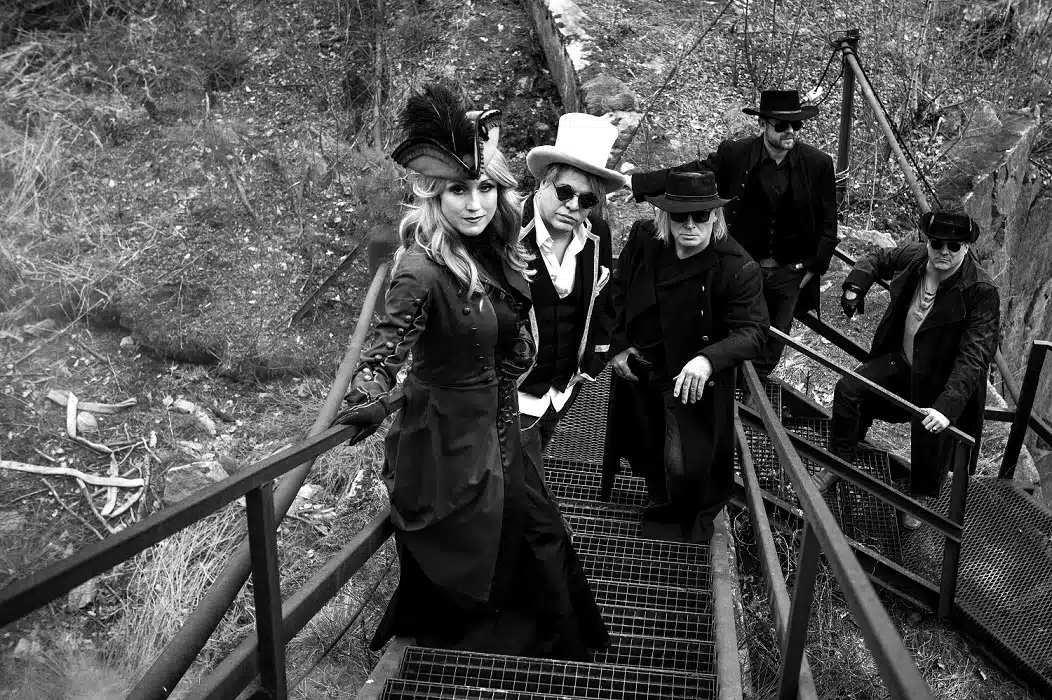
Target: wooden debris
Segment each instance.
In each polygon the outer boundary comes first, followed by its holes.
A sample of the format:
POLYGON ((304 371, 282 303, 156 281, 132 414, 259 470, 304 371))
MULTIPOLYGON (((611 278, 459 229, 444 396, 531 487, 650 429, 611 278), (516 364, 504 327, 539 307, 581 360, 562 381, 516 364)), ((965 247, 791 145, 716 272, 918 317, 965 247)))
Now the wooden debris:
POLYGON ((140 478, 127 478, 107 476, 107 477, 90 474, 75 469, 64 467, 50 467, 33 465, 7 460, 0 460, 0 469, 4 469, 41 475, 66 476, 78 479, 96 486, 106 487, 113 486, 123 488, 138 488, 144 486, 144 480, 140 478))
MULTIPOLYGON (((78 401, 78 410, 98 414, 115 414, 133 407, 137 405, 137 399, 133 397, 115 404, 111 404, 83 401, 78 401)), ((69 397, 74 395, 67 390, 56 389, 49 391, 47 398, 53 402, 61 406, 67 406, 69 397)))
POLYGON ((46 479, 41 478, 60 506, 69 512, 91 531, 101 540, 105 538, 103 535, 84 518, 67 504, 64 502, 57 492, 46 479))

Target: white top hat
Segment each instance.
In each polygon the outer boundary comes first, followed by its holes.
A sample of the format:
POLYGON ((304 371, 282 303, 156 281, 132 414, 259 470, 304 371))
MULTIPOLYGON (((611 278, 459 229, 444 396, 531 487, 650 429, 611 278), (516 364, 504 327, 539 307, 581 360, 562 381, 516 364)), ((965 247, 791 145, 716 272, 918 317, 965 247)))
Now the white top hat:
POLYGON ((566 164, 599 177, 603 182, 607 193, 618 190, 626 184, 625 177, 618 172, 605 167, 618 134, 617 128, 606 119, 583 113, 567 113, 560 117, 555 146, 538 146, 527 153, 527 166, 535 177, 540 178, 547 167, 553 164, 566 164))

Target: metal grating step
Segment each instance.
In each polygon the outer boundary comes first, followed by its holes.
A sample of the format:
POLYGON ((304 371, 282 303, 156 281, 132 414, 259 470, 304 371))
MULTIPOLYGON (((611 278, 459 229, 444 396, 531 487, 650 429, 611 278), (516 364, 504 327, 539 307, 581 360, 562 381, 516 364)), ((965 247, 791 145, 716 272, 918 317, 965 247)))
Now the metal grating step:
POLYGON ((715 656, 714 645, 711 641, 675 639, 622 635, 612 635, 610 647, 596 654, 593 659, 594 662, 622 666, 630 666, 677 671, 695 674, 715 674, 715 656))
POLYGON ((601 579, 620 581, 636 584, 686 588, 698 590, 705 590, 711 588, 711 571, 707 563, 702 565, 673 564, 643 559, 626 559, 620 556, 577 550, 584 570, 590 581, 601 579))
MULTIPOLYGON (((576 471, 568 469, 546 469, 545 481, 557 499, 566 499, 601 502, 601 476, 595 473, 576 471)), ((645 507, 648 503, 644 480, 633 477, 617 476, 611 495, 611 502, 622 505, 645 507)))
POLYGON ((586 501, 570 499, 560 500, 559 508, 563 515, 597 519, 620 520, 632 523, 641 523, 643 508, 639 506, 620 505, 607 502, 586 501))
POLYGON ((526 692, 512 692, 504 690, 425 682, 395 678, 387 680, 380 700, 579 700, 584 700, 587 696, 552 695, 526 692))
POLYGON ((398 675, 405 679, 431 683, 488 688, 504 691, 546 694, 575 698, 594 698, 606 700, 637 700, 679 698, 712 698, 716 692, 716 679, 711 675, 690 674, 666 670, 654 671, 629 667, 494 655, 410 647, 405 651, 398 675))
MULTIPOLYGON (((892 506, 863 490, 846 482, 841 482, 836 488, 836 497, 839 501, 841 525, 847 537, 878 552, 895 561, 902 561, 902 540, 896 511, 892 506)), ((821 447, 828 449, 831 422, 827 419, 790 418, 782 421, 786 429, 821 447)), ((885 483, 891 483, 891 468, 888 454, 882 450, 860 447, 856 453, 855 466, 885 483)), ((818 466, 813 462, 805 461, 809 468, 818 466)))
POLYGON ((657 610, 669 610, 702 613, 707 614, 711 612, 712 600, 710 591, 666 586, 641 586, 637 584, 630 584, 615 580, 595 579, 590 582, 598 602, 606 604, 620 605, 657 610))
POLYGON ((707 566, 709 562, 709 550, 708 545, 679 543, 663 541, 599 536, 586 534, 575 534, 572 539, 579 554, 585 552, 613 556, 626 561, 637 560, 647 561, 668 566, 707 566))
MULTIPOLYGON (((902 560, 902 547, 897 514, 893 506, 849 483, 842 482, 825 493, 825 499, 846 536, 895 561, 902 560)), ((780 464, 772 443, 766 433, 747 426, 746 432, 760 487, 795 507, 799 504, 788 478, 780 464)), ((890 483, 890 464, 886 453, 862 448, 858 453, 855 463, 859 469, 886 483, 890 483)), ((786 419, 786 429, 820 429, 816 424, 824 421, 816 419, 786 419)), ((817 472, 821 465, 804 458, 803 462, 809 473, 817 472)))
POLYGON ((546 453, 548 457, 578 462, 590 462, 601 466, 605 441, 607 408, 610 382, 610 370, 607 366, 594 382, 586 383, 580 392, 569 412, 560 420, 546 453))
POLYGON ((561 505, 560 509, 564 511, 564 517, 569 524, 575 534, 606 535, 622 537, 640 537, 642 533, 642 525, 639 520, 633 521, 609 518, 598 518, 574 515, 565 512, 565 508, 561 505))
POLYGON ((671 610, 660 610, 600 604, 599 607, 610 634, 618 634, 692 640, 710 640, 714 637, 712 615, 671 610))
MULTIPOLYGON (((774 410, 776 415, 781 419, 783 415, 782 404, 782 397, 781 384, 769 381, 764 381, 763 383, 766 395, 774 410)), ((736 389, 735 395, 738 402, 744 402, 745 398, 744 389, 740 387, 736 389)), ((740 373, 739 378, 739 382, 744 384, 744 378, 740 373)))

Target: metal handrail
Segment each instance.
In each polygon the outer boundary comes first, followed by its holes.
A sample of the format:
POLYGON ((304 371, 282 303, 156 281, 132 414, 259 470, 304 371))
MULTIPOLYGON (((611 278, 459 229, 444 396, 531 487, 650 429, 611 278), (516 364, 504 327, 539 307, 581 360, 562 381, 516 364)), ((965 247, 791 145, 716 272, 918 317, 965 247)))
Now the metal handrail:
MULTIPOLYGON (((971 458, 971 452, 975 447, 975 439, 952 425, 945 429, 956 441, 953 457, 953 475, 948 512, 948 519, 955 525, 963 529, 971 458)), ((917 418, 926 417, 927 411, 890 392, 868 379, 850 370, 840 367, 814 350, 772 327, 770 333, 796 350, 843 376, 849 376, 865 385, 876 394, 917 418)), ((943 566, 938 609, 938 616, 947 621, 952 615, 957 584, 961 545, 961 539, 944 532, 943 566)), ((926 508, 920 519, 932 523, 926 508)))
MULTIPOLYGON (((818 352, 787 334, 771 326, 769 331, 772 336, 804 355, 841 375, 850 377, 865 384, 867 388, 877 394, 885 400, 915 417, 922 418, 927 416, 926 410, 895 394, 851 370, 841 367, 818 352)), ((975 439, 952 425, 945 430, 959 441, 971 447, 975 446, 975 439)))
MULTIPOLYGON (((204 646, 243 586, 250 570, 248 547, 243 542, 232 555, 193 611, 154 661, 129 695, 129 700, 159 700, 168 697, 204 646)), ((371 318, 389 269, 389 263, 381 263, 375 270, 348 346, 321 410, 307 435, 315 435, 326 429, 338 411, 360 355, 366 336, 370 329, 371 318)), ((274 507, 279 519, 285 515, 314 464, 311 459, 289 473, 276 487, 274 507)))
MULTIPOLYGON (((747 503, 760 555, 760 562, 768 588, 775 626, 776 638, 779 642, 787 637, 791 603, 775 545, 770 524, 751 453, 741 420, 736 412, 734 428, 740 459, 741 471, 746 490, 747 503)), ((805 655, 801 660, 798 689, 799 700, 818 700, 809 663, 805 655)))
POLYGON ((779 696, 785 700, 797 697, 802 659, 820 552, 824 554, 892 698, 898 699, 923 700, 933 696, 881 602, 866 572, 856 558, 846 537, 817 489, 766 396, 763 385, 750 361, 745 362, 746 382, 759 407, 759 411, 779 460, 789 477, 804 514, 805 522, 786 635, 782 638, 782 661, 779 696))

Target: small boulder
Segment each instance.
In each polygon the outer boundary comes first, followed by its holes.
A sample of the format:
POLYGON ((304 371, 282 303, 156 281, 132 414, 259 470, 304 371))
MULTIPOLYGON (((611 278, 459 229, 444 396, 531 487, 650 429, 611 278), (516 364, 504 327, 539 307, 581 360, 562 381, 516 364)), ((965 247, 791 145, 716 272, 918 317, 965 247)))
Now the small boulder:
POLYGON ((637 100, 635 93, 622 81, 607 74, 599 74, 583 84, 581 88, 585 110, 589 113, 596 115, 602 115, 610 112, 631 110, 635 108, 637 100))
POLYGON ((67 596, 67 609, 73 611, 82 609, 93 603, 98 593, 98 582, 97 578, 92 578, 71 590, 67 596))
POLYGON ((40 643, 36 639, 22 638, 19 639, 13 651, 14 658, 23 660, 38 656, 42 650, 40 643))
POLYGON ((170 468, 165 474, 164 505, 171 505, 189 496, 199 490, 227 478, 228 474, 218 460, 205 460, 170 468))

